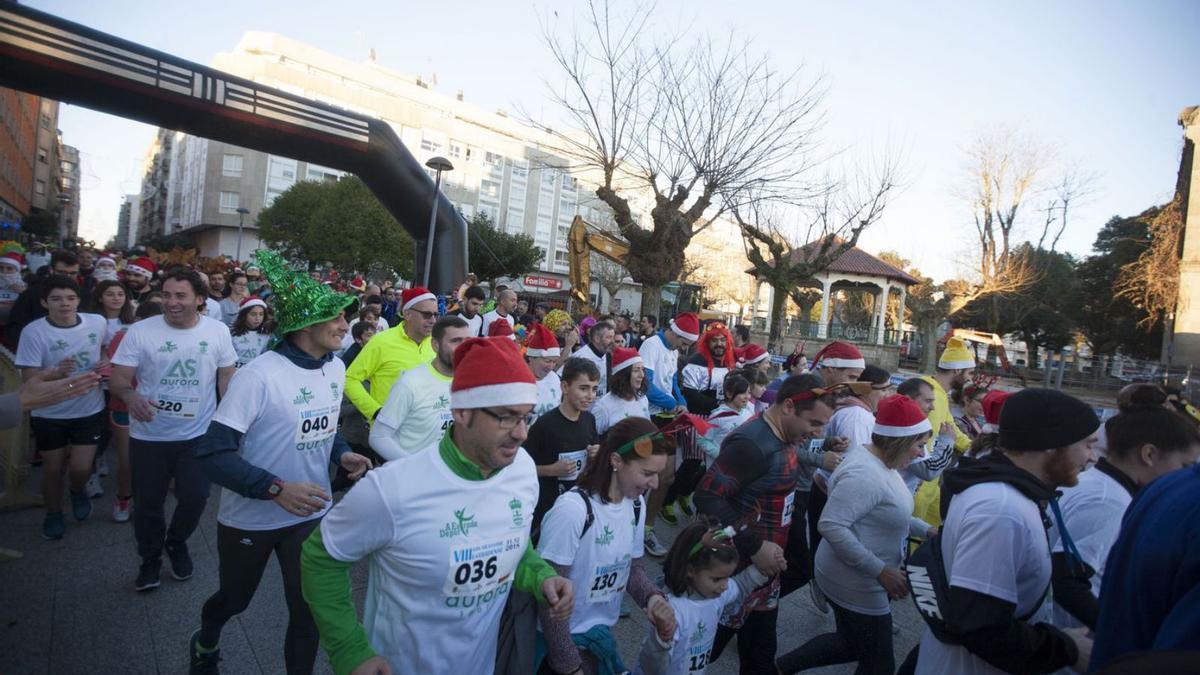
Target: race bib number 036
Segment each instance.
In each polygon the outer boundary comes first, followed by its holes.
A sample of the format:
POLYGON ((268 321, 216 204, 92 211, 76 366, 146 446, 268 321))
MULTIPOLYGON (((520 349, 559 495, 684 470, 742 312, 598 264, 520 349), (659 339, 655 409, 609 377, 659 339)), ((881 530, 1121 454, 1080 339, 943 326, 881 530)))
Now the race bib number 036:
POLYGON ((448 562, 448 571, 442 592, 447 596, 471 596, 484 594, 504 583, 511 581, 513 574, 525 549, 525 537, 518 536, 490 542, 469 545, 451 550, 448 562))

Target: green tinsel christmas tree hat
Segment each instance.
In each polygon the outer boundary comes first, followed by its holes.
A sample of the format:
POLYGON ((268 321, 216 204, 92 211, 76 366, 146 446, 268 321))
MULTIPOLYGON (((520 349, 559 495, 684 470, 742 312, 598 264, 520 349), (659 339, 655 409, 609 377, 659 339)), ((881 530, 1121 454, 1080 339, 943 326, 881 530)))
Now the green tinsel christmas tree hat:
POLYGON ((282 257, 269 250, 263 249, 256 252, 256 263, 273 289, 270 301, 275 311, 276 327, 272 343, 278 343, 284 336, 310 326, 334 319, 348 306, 356 300, 353 296, 336 292, 305 274, 293 271, 282 257))

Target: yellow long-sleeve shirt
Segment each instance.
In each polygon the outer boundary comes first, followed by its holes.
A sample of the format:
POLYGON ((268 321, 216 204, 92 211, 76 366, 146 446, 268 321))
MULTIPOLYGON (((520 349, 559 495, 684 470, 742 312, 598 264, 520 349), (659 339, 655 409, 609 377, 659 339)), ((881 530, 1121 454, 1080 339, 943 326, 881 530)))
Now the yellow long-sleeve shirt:
MULTIPOLYGON (((951 413, 947 393, 938 381, 930 375, 921 378, 931 384, 934 394, 934 406, 928 416, 935 437, 944 423, 949 423, 954 430, 955 438, 955 450, 960 453, 964 452, 971 446, 971 439, 958 428, 951 413)), ((940 527, 942 522, 940 510, 940 480, 931 480, 923 483, 918 490, 915 500, 914 515, 932 525, 940 527)))
POLYGON ((395 382, 404 371, 431 361, 435 356, 430 337, 424 338, 419 344, 407 335, 403 321, 396 326, 376 335, 369 341, 346 371, 345 393, 367 420, 373 420, 374 416, 387 400, 390 390, 395 382), (363 385, 363 381, 369 381, 371 385, 369 392, 363 385))

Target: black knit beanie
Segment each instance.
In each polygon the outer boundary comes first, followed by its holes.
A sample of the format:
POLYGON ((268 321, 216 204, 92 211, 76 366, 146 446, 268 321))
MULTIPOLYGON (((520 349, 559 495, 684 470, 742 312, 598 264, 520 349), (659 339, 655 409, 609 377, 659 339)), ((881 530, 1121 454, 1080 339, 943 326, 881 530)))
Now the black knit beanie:
POLYGON ((1047 450, 1064 447, 1085 439, 1099 428, 1100 422, 1092 408, 1081 400, 1060 391, 1041 388, 1029 388, 1020 391, 1008 398, 1003 407, 1000 417, 999 444, 1003 449, 1015 451, 1027 451, 1047 450))

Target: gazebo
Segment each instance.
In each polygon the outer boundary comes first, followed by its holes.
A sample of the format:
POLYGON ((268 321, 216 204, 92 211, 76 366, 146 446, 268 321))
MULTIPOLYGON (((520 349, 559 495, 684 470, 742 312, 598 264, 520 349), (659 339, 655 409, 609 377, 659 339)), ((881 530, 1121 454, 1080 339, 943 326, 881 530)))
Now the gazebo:
MULTIPOLYGON (((801 310, 801 320, 785 322, 784 333, 790 337, 818 339, 838 339, 866 344, 894 345, 899 343, 901 328, 899 320, 891 331, 887 329, 888 308, 893 295, 899 295, 899 307, 904 308, 908 286, 918 284, 919 280, 890 264, 856 247, 852 247, 832 262, 827 269, 799 285, 790 295, 801 310), (860 302, 864 296, 872 298, 869 319, 852 318, 847 308, 855 304, 847 297, 856 294, 860 302), (819 322, 809 320, 810 313, 819 298, 821 307, 819 322)), ((760 297, 764 281, 756 278, 753 306, 756 328, 763 329, 769 326, 773 317, 769 316, 772 288, 767 285, 766 304, 768 316, 760 323, 759 315, 760 297)), ((823 240, 818 240, 792 251, 792 261, 802 261, 816 255, 823 240)))

